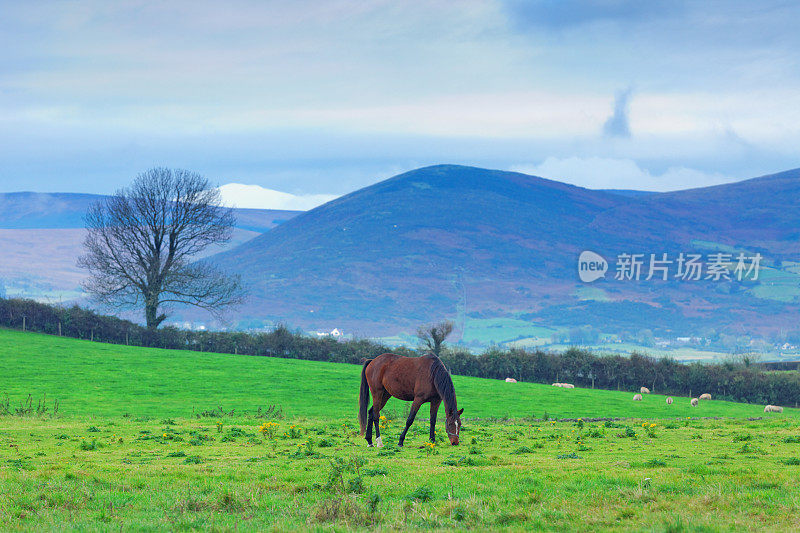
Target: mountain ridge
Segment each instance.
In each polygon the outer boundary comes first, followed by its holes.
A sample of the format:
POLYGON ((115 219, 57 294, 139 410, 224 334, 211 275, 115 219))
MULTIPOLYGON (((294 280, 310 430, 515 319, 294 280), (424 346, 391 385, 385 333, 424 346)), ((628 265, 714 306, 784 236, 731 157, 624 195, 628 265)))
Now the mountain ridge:
MULTIPOLYGON (((525 174, 454 165, 436 165, 406 172, 324 204, 247 243, 212 258, 217 264, 243 272, 255 295, 243 312, 249 317, 268 316, 309 327, 330 323, 368 331, 391 332, 410 329, 417 323, 448 317, 464 321, 466 316, 525 316, 532 320, 558 320, 558 310, 573 323, 587 305, 574 294, 591 286, 617 307, 627 302, 663 309, 663 319, 655 327, 688 327, 684 318, 694 316, 698 325, 715 325, 715 316, 707 310, 719 306, 730 309, 730 317, 717 323, 727 327, 736 322, 733 317, 752 319, 762 312, 764 300, 751 295, 751 287, 703 284, 690 289, 670 279, 662 285, 627 284, 606 278, 588 287, 577 280, 577 258, 582 250, 593 250, 611 258, 625 252, 651 253, 693 251, 705 240, 718 247, 743 244, 781 260, 795 247, 785 231, 776 242, 770 224, 753 226, 752 217, 780 216, 784 207, 800 203, 800 181, 793 171, 775 174, 778 178, 746 180, 740 186, 714 186, 710 194, 725 198, 724 205, 704 197, 708 188, 630 196, 584 188, 525 174), (726 219, 738 211, 750 213, 751 234, 742 231, 742 224, 726 226, 726 219), (776 207, 758 204, 775 191, 783 186, 790 198, 776 207), (753 187, 760 190, 767 185, 767 191, 754 196, 753 187), (739 297, 724 293, 744 291, 739 297)), ((796 301, 769 301, 771 308, 781 311, 783 321, 796 310, 796 301)), ((600 325, 597 310, 584 323, 600 325)), ((620 323, 641 327, 633 315, 620 323)), ((755 327, 766 327, 762 318, 755 327)))

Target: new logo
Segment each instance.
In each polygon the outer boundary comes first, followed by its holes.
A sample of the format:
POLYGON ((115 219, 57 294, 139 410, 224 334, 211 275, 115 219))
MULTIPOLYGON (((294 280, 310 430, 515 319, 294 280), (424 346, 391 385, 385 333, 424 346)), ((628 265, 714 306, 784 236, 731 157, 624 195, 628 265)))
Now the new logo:
POLYGON ((579 255, 578 268, 578 273, 581 281, 587 283, 592 282, 600 278, 604 277, 608 269, 608 263, 603 257, 596 253, 591 251, 584 251, 579 255))

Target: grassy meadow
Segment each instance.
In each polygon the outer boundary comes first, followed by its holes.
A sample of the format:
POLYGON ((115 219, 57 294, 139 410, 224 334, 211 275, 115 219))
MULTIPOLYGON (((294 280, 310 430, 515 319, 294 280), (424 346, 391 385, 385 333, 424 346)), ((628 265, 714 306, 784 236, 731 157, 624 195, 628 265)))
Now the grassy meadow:
POLYGON ((643 402, 631 402, 632 392, 568 389, 454 376, 460 406, 465 408, 461 446, 448 445, 440 422, 438 444, 427 445, 427 410, 423 408, 402 449, 394 446, 403 424, 405 403, 393 399, 384 411, 384 448, 367 448, 357 429, 355 407, 360 368, 354 365, 123 347, 34 334, 0 330, 0 403, 12 413, 0 416, 0 524, 11 530, 313 530, 386 529, 564 530, 593 529, 650 531, 787 530, 799 528, 800 422, 797 409, 765 416, 762 406, 712 400, 692 409, 684 397, 667 406, 662 395, 646 395, 643 402), (45 393, 47 411, 34 412, 45 393), (620 418, 603 421, 576 420, 594 417, 620 418), (30 393, 32 412, 23 412, 30 393))

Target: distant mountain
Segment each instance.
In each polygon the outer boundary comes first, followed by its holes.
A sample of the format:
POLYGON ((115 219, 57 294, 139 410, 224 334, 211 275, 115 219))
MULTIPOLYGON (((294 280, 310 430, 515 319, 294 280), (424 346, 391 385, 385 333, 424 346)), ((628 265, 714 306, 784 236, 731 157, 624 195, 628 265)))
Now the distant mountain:
MULTIPOLYGON (((87 273, 76 266, 77 257, 82 253, 82 244, 85 235, 83 217, 89 205, 103 197, 99 195, 87 194, 18 192, 14 193, 0 193, 0 248, 2 255, 0 262, 0 278, 4 289, 9 296, 23 296, 56 301, 67 301, 82 297, 79 286, 87 273)), ((209 249, 204 255, 211 255, 243 243, 296 216, 298 212, 288 211, 245 209, 235 209, 237 224, 232 240, 226 246, 209 249)))
POLYGON ((461 323, 498 317, 513 317, 544 326, 590 326, 618 331, 649 328, 674 334, 702 329, 761 332, 792 325, 799 319, 800 277, 786 261, 797 257, 800 205, 800 170, 733 184, 671 193, 631 194, 590 190, 524 174, 441 164, 412 171, 349 194, 298 216, 267 233, 210 259, 242 274, 250 286, 252 296, 241 312, 242 319, 280 320, 309 328, 335 326, 359 333, 392 334, 447 316, 461 323), (760 282, 614 281, 614 258, 623 253, 723 252, 736 249, 764 253, 766 270, 760 282), (577 257, 584 249, 598 252, 610 262, 606 277, 590 285, 577 280, 577 257))
MULTIPOLYGON (((53 193, 16 192, 12 193, 0 193, 0 229, 84 228, 83 217, 90 204, 104 198, 100 195, 75 193, 53 193)), ((264 232, 302 212, 300 211, 272 210, 262 209, 234 209, 237 220, 237 227, 251 231, 264 232)))
POLYGON ((651 191, 645 191, 625 189, 601 189, 601 191, 622 196, 631 197, 648 196, 646 195, 658 194, 651 191))

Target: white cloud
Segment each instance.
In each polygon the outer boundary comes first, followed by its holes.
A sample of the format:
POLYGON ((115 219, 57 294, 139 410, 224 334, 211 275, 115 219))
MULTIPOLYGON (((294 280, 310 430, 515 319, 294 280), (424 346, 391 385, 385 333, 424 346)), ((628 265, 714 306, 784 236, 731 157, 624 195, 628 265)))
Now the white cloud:
POLYGON ((735 181, 733 178, 717 173, 708 173, 695 169, 677 166, 669 168, 661 174, 655 174, 641 167, 633 160, 595 157, 583 158, 574 157, 561 159, 551 157, 536 165, 519 165, 511 167, 511 170, 555 180, 593 189, 631 189, 651 191, 666 191, 702 187, 735 181))
POLYGON ((219 187, 223 202, 231 207, 261 209, 296 210, 310 210, 338 197, 335 195, 320 194, 304 195, 295 195, 262 187, 257 185, 251 185, 235 183, 230 183, 219 187))

